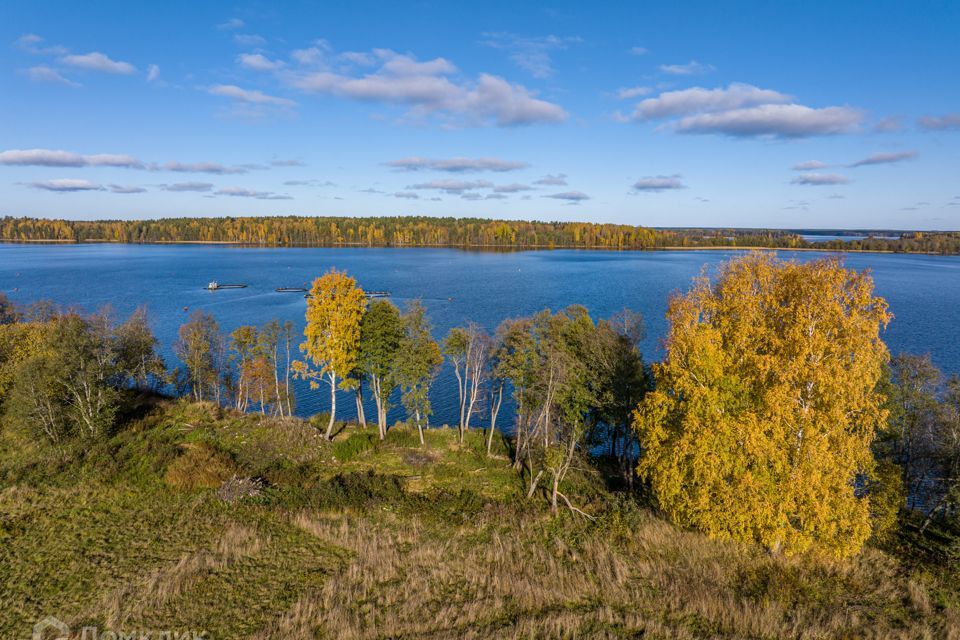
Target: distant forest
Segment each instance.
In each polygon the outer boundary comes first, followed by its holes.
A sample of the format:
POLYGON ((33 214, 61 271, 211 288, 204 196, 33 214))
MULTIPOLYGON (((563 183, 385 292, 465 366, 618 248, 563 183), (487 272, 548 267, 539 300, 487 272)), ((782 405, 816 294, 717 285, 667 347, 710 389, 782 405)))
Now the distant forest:
POLYGON ((295 216, 273 217, 171 218, 153 220, 122 220, 78 221, 7 217, 0 219, 0 241, 112 242, 125 243, 218 242, 273 246, 459 247, 494 248, 576 248, 645 249, 699 247, 758 247, 804 249, 855 250, 960 254, 960 232, 908 232, 895 239, 887 236, 846 241, 810 242, 794 231, 747 229, 657 229, 639 226, 577 222, 547 222, 513 221, 474 218, 392 217, 317 217, 295 216))

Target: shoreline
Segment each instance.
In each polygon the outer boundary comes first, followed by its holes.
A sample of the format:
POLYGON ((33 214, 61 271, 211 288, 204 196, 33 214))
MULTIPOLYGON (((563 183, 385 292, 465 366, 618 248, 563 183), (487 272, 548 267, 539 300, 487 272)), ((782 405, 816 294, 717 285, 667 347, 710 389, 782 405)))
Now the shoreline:
POLYGON ((1 244, 52 244, 56 245, 75 244, 104 244, 138 246, 155 245, 194 245, 229 246, 284 249, 289 248, 324 248, 399 249, 440 248, 505 252, 536 250, 573 250, 627 252, 686 251, 790 251, 803 252, 926 255, 952 257, 960 256, 960 253, 946 253, 923 251, 898 251, 878 249, 848 249, 805 247, 737 246, 677 246, 616 248, 603 246, 520 245, 512 246, 481 244, 460 245, 455 244, 370 245, 363 243, 339 243, 326 245, 306 244, 265 244, 238 241, 196 240, 161 240, 146 242, 124 242, 102 239, 73 240, 69 239, 16 239, 0 238, 1 244))

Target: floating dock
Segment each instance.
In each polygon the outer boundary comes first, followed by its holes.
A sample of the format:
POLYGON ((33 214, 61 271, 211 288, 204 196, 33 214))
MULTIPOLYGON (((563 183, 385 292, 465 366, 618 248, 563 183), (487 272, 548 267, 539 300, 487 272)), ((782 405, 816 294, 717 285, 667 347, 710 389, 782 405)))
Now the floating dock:
POLYGON ((306 292, 309 290, 304 287, 279 287, 274 290, 282 293, 287 292, 306 292))
POLYGON ((206 290, 212 291, 224 289, 240 289, 245 288, 249 285, 245 284, 221 284, 215 281, 208 283, 206 290))
MULTIPOLYGON (((365 291, 364 293, 367 298, 380 298, 389 297, 391 294, 387 291, 365 291)), ((307 293, 302 297, 307 299, 311 298, 313 294, 307 293)), ((306 289, 289 289, 291 290, 302 291, 306 291, 306 289)))

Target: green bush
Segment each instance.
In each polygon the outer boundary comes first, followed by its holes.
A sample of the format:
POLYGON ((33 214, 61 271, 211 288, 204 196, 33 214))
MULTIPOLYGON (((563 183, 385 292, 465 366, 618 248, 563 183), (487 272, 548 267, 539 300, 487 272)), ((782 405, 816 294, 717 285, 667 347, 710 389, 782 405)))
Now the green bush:
POLYGON ((338 461, 343 462, 351 460, 362 453, 375 448, 377 441, 377 436, 373 433, 360 432, 351 434, 347 439, 335 442, 333 446, 333 451, 334 455, 338 461))

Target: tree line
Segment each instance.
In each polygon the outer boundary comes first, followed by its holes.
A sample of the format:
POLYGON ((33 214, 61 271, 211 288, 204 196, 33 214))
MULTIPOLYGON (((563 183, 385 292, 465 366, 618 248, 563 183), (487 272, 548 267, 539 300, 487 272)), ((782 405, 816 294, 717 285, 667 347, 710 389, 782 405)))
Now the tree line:
POLYGON ((224 242, 272 246, 357 246, 380 247, 432 246, 494 248, 576 248, 651 249, 660 247, 735 246, 780 247, 784 248, 808 246, 799 235, 791 232, 747 230, 669 230, 627 225, 574 222, 511 221, 473 218, 395 217, 307 217, 301 216, 194 218, 170 218, 154 220, 117 220, 83 221, 7 217, 0 219, 0 239, 10 241, 110 242, 133 243, 183 242, 224 242))
POLYGON ((387 436, 390 405, 398 401, 421 441, 430 424, 432 384, 445 361, 456 379, 456 427, 460 443, 468 430, 483 428, 489 456, 495 432, 506 433, 512 463, 530 499, 545 497, 554 513, 563 508, 590 517, 567 492, 571 470, 601 456, 612 461, 624 485, 646 493, 658 508, 677 523, 716 536, 756 542, 776 552, 799 553, 811 550, 842 556, 856 554, 869 539, 890 535, 906 512, 922 513, 922 531, 935 519, 957 519, 960 506, 960 378, 945 378, 926 357, 902 355, 892 359, 880 335, 892 316, 867 273, 848 270, 835 258, 800 263, 756 253, 728 261, 713 278, 699 277, 689 291, 670 299, 664 360, 647 367, 638 346, 643 336, 643 317, 628 310, 597 321, 580 305, 503 321, 492 334, 474 323, 454 328, 437 342, 426 309, 415 301, 402 310, 386 299, 370 299, 348 274, 332 270, 312 282, 302 342, 289 323, 273 321, 260 327, 244 326, 224 336, 213 317, 199 310, 180 327, 174 351, 181 364, 169 371, 160 358, 143 309, 117 323, 106 310, 89 315, 38 305, 21 310, 0 299, 0 405, 6 422, 56 447, 110 435, 130 394, 159 389, 245 411, 286 418, 294 414, 293 378, 329 395, 330 412, 321 428, 327 439, 336 436, 338 391, 354 395, 357 427, 366 428, 364 395, 371 394, 379 438, 387 436), (506 397, 513 406, 511 422, 499 421, 506 397))

